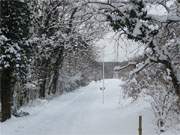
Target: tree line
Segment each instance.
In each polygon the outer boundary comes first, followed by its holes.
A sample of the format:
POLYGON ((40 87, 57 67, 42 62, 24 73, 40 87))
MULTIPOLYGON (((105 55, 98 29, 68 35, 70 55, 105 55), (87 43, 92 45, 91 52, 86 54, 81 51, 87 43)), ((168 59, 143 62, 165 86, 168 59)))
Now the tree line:
POLYGON ((1 21, 0 30, 0 71, 1 87, 0 91, 1 99, 1 112, 2 117, 1 122, 11 117, 11 114, 18 116, 18 108, 23 105, 37 98, 44 98, 62 93, 66 91, 70 91, 87 84, 94 76, 98 77, 99 71, 99 65, 96 60, 97 55, 95 51, 94 42, 102 36, 102 31, 104 31, 104 25, 97 23, 97 17, 93 13, 93 7, 80 0, 70 1, 72 0, 27 0, 23 1, 17 0, 0 0, 0 23, 1 21))

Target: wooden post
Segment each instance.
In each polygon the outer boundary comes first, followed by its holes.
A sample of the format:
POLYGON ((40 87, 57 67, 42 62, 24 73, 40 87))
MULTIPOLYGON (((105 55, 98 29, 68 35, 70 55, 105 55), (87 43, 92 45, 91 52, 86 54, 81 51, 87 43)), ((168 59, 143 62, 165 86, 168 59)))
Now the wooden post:
POLYGON ((139 128, 138 129, 139 135, 142 135, 142 116, 139 116, 139 128))

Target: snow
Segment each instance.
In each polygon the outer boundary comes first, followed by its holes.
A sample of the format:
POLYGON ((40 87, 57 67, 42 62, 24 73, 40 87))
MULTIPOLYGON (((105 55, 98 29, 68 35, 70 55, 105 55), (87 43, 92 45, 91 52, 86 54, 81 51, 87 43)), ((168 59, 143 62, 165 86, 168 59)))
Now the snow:
MULTIPOLYGON (((87 86, 79 89, 71 93, 67 93, 59 97, 57 97, 52 100, 38 100, 32 104, 28 106, 22 108, 23 111, 27 111, 31 114, 29 116, 18 118, 13 117, 13 118, 1 124, 1 135, 133 135, 137 134, 138 128, 138 116, 141 115, 143 116, 143 134, 150 135, 155 135, 155 127, 153 123, 154 118, 149 102, 142 97, 137 101, 131 103, 131 99, 127 98, 123 98, 122 90, 120 86, 123 82, 117 79, 106 79, 105 82, 105 102, 106 103, 102 104, 102 91, 99 90, 102 85, 102 81, 94 82, 91 83, 87 86)), ((164 135, 176 135, 171 132, 164 135)))
POLYGON ((140 28, 142 27, 142 23, 139 19, 139 21, 137 21, 135 28, 133 32, 133 36, 137 36, 143 33, 141 32, 140 28))
POLYGON ((114 67, 114 71, 119 71, 131 65, 136 65, 138 63, 134 62, 128 62, 128 64, 124 66, 116 66, 114 67))

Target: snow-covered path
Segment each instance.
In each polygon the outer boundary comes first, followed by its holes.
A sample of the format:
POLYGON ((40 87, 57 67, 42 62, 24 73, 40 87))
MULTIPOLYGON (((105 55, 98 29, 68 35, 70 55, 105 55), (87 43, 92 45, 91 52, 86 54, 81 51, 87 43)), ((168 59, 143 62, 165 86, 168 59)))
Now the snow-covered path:
POLYGON ((0 130, 1 135, 136 135, 138 126, 138 115, 143 115, 143 133, 147 135, 154 135, 153 118, 152 112, 150 108, 149 104, 144 101, 140 101, 136 102, 130 104, 129 101, 122 98, 122 92, 120 87, 121 81, 116 79, 112 79, 108 80, 105 80, 105 84, 106 88, 105 93, 105 102, 106 103, 102 104, 102 93, 99 89, 103 82, 93 82, 88 86, 75 91, 71 93, 66 94, 49 101, 45 101, 39 105, 23 108, 32 114, 26 117, 18 118, 13 118, 4 123, 0 123, 1 129, 0 130), (120 98, 120 105, 118 103, 120 98))

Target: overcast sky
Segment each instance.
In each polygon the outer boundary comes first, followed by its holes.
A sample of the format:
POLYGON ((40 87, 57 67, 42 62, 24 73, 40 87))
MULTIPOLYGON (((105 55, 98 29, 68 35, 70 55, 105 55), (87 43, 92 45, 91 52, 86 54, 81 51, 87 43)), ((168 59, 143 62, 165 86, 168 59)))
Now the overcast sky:
POLYGON ((103 49, 104 51, 104 61, 112 61, 110 62, 124 61, 129 59, 135 56, 141 55, 143 51, 142 47, 143 49, 142 45, 139 45, 138 43, 128 40, 124 38, 122 38, 117 42, 113 32, 109 32, 111 33, 106 34, 103 39, 99 40, 96 44, 97 49, 98 47, 99 56, 98 61, 103 61, 103 49), (118 50, 117 48, 118 45, 118 50))

